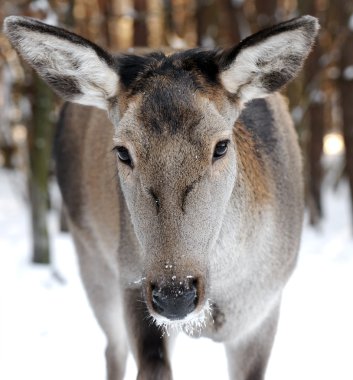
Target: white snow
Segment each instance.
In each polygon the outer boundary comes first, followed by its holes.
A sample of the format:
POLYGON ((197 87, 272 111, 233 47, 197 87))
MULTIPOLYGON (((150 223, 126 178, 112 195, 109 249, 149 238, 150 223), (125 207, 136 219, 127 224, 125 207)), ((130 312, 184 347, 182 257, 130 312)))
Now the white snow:
POLYGON ((353 31, 353 13, 352 13, 349 18, 348 23, 348 28, 351 30, 349 31, 353 31))
POLYGON ((57 26, 58 24, 58 17, 51 7, 50 3, 46 0, 37 0, 33 2, 31 2, 30 7, 31 11, 36 12, 43 12, 46 14, 46 18, 42 21, 50 25, 57 26))
MULTIPOLYGON (((52 236, 53 264, 50 268, 29 264, 30 243, 29 236, 28 210, 20 194, 25 185, 18 175, 0 169, 0 379, 9 380, 33 379, 40 380, 80 380, 105 380, 105 368, 104 355, 105 339, 92 314, 80 282, 72 243, 68 235, 58 233, 57 216, 51 214, 50 223, 52 236)), ((285 292, 279 328, 266 379, 277 380, 353 380, 352 356, 353 346, 353 244, 349 218, 348 187, 342 183, 335 192, 327 190, 324 197, 326 217, 318 231, 305 225, 298 267, 285 292)), ((173 356, 174 380, 203 379, 227 380, 227 370, 223 346, 204 339, 193 339, 182 336, 178 339, 173 356)), ((136 369, 130 356, 125 380, 135 379, 136 369)))
POLYGON ((304 111, 302 107, 301 106, 297 106, 293 108, 291 112, 291 115, 295 123, 298 124, 300 123, 304 115, 304 111))
POLYGON ((353 65, 349 65, 351 66, 347 66, 343 71, 343 78, 346 80, 352 80, 353 78, 353 65))
POLYGON ((243 6, 244 0, 232 0, 232 5, 235 7, 240 7, 242 4, 243 6))
POLYGON ((310 99, 312 103, 314 103, 319 104, 324 102, 325 100, 325 93, 322 91, 318 89, 315 89, 311 91, 310 95, 310 99))

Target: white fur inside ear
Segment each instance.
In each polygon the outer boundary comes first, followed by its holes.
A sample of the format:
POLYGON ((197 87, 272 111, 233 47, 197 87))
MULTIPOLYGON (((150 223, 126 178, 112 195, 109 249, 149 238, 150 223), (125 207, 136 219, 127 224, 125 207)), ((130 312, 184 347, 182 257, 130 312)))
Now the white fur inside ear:
POLYGON ((78 85, 81 94, 76 94, 70 100, 81 104, 96 106, 103 109, 107 109, 107 100, 117 94, 118 86, 118 76, 116 72, 108 66, 106 62, 98 56, 94 49, 80 44, 76 44, 68 40, 48 34, 32 31, 26 31, 18 40, 18 49, 25 59, 29 61, 38 71, 44 77, 48 76, 63 77, 69 77, 75 80, 78 85))
MULTIPOLYGON (((284 69, 291 70, 288 66, 288 58, 292 55, 297 55, 305 58, 309 49, 308 42, 304 34, 301 30, 292 30, 272 36, 253 46, 246 47, 236 56, 235 60, 228 69, 221 73, 221 81, 224 87, 230 92, 234 94, 238 93, 241 101, 244 103, 252 99, 266 96, 270 93, 262 84, 261 79, 263 76, 272 72, 279 72, 284 69)), ((297 71, 298 67, 293 67, 293 75, 297 71)))

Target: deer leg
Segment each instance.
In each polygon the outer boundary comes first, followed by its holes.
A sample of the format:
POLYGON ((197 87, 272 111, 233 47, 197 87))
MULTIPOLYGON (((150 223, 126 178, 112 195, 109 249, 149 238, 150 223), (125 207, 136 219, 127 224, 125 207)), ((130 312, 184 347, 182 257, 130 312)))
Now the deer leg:
POLYGON ((127 313, 126 317, 131 347, 137 364, 138 370, 137 380, 172 380, 171 368, 168 356, 168 350, 169 342, 163 331, 156 326, 152 321, 147 310, 145 303, 141 301, 142 297, 140 290, 128 290, 125 294, 126 311, 127 313))
POLYGON ((104 263, 99 252, 91 241, 91 245, 85 244, 80 238, 74 236, 80 264, 81 276, 88 298, 98 322, 106 336, 107 340, 106 356, 107 376, 107 380, 121 380, 124 378, 128 349, 127 342, 126 329, 124 321, 123 305, 119 282, 116 273, 104 263))
POLYGON ((265 380, 265 373, 273 344, 277 326, 279 311, 277 306, 276 308, 257 329, 249 334, 245 337, 233 343, 226 344, 226 349, 230 379, 235 380, 265 380))

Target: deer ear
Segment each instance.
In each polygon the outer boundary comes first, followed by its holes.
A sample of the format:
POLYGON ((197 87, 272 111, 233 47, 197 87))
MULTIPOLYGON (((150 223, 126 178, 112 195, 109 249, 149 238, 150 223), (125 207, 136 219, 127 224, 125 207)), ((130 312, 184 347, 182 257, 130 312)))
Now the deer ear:
POLYGON ((277 90, 294 78, 302 66, 312 47, 319 29, 319 25, 316 18, 309 16, 304 16, 277 25, 259 32, 245 39, 237 46, 229 50, 222 53, 220 57, 220 78, 223 85, 230 93, 237 95, 242 103, 244 103, 252 99, 265 96, 277 90))
POLYGON ((4 31, 14 47, 20 54, 57 93, 66 100, 82 104, 95 106, 106 109, 108 100, 117 94, 118 86, 118 75, 114 68, 114 61, 112 56, 96 45, 85 39, 63 29, 51 26, 27 17, 10 16, 5 19, 4 25, 4 31))

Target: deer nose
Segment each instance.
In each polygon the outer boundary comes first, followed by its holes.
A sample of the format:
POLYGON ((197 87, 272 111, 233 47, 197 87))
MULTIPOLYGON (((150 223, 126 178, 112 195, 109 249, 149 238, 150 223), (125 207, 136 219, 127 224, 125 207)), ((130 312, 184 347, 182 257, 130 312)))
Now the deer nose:
POLYGON ((186 281, 173 281, 173 283, 162 286, 152 283, 151 287, 152 293, 152 304, 154 311, 162 316, 171 320, 180 320, 184 318, 196 308, 198 301, 197 280, 193 279, 189 279, 186 281))

